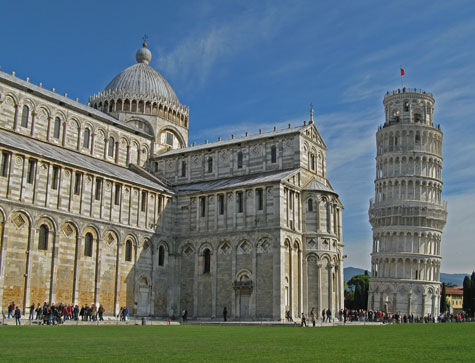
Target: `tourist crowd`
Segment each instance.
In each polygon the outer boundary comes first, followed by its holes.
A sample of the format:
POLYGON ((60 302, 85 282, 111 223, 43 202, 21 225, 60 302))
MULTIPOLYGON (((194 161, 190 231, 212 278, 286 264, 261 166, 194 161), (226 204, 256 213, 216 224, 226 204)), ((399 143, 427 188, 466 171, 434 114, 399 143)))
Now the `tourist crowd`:
POLYGON ((470 322, 473 320, 467 313, 449 314, 451 313, 440 314, 434 317, 431 313, 424 316, 420 316, 412 314, 390 313, 379 311, 375 311, 371 310, 367 311, 362 309, 358 310, 341 309, 339 312, 339 320, 345 322, 353 322, 357 321, 362 322, 371 322, 396 323, 431 323, 440 322, 470 322))
MULTIPOLYGON (((96 306, 96 304, 89 305, 87 304, 80 307, 77 305, 65 304, 61 303, 57 305, 53 303, 49 304, 45 302, 42 306, 39 302, 37 305, 33 304, 29 307, 29 320, 35 320, 39 322, 39 324, 50 325, 63 324, 66 320, 85 321, 89 321, 94 322, 99 321, 103 321, 105 310, 103 305, 96 306)), ((17 325, 21 325, 21 309, 12 302, 8 307, 8 319, 15 317, 17 325)), ((121 321, 125 321, 128 320, 129 314, 129 308, 126 306, 120 308, 119 316, 121 321)))
MULTIPOLYGON (((470 322, 475 321, 466 313, 451 314, 447 313, 436 316, 432 316, 432 314, 428 314, 422 317, 412 314, 388 313, 381 311, 375 311, 371 310, 367 311, 362 309, 358 310, 345 309, 340 310, 337 314, 337 321, 345 323, 358 322, 377 322, 398 324, 413 323, 429 323, 462 322, 470 322)), ((300 321, 300 326, 307 326, 307 321, 312 323, 313 327, 318 321, 330 323, 334 322, 330 309, 323 309, 320 315, 317 312, 313 307, 308 316, 301 312, 300 321)), ((286 321, 295 323, 292 317, 290 310, 286 310, 286 321)))

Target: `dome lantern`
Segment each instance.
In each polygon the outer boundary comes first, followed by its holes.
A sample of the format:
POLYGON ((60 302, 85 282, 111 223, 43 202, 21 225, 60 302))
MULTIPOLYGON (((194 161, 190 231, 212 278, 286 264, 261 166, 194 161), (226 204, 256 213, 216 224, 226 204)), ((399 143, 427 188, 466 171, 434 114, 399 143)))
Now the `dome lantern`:
POLYGON ((143 47, 139 49, 136 53, 136 59, 137 63, 144 63, 148 65, 150 62, 152 57, 152 53, 151 52, 147 47, 147 43, 145 42, 143 42, 143 47))

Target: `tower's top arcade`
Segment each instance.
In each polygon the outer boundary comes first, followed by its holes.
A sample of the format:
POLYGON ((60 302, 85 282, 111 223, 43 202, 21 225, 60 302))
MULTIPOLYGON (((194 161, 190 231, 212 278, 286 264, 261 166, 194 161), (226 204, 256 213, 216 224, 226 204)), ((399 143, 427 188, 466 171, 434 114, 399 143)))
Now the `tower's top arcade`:
POLYGON ((387 92, 384 98, 383 103, 385 107, 385 127, 394 125, 414 123, 423 124, 429 126, 433 126, 433 116, 435 99, 431 93, 423 90, 412 88, 402 88, 391 92, 387 92))

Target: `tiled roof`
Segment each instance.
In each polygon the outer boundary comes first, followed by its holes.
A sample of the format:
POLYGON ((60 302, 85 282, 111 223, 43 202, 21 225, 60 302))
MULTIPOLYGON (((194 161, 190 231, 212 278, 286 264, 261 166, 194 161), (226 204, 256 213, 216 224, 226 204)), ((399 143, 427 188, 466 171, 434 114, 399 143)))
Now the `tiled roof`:
POLYGON ((446 289, 446 294, 451 295, 463 295, 463 286, 459 286, 459 287, 452 288, 448 287, 446 289))
POLYGON ((104 176, 118 179, 136 185, 167 192, 172 192, 159 184, 127 168, 118 166, 74 151, 50 144, 11 132, 0 130, 0 144, 5 146, 11 148, 61 163, 100 174, 104 176))
POLYGON ((305 186, 304 186, 303 190, 306 190, 323 191, 332 193, 337 194, 333 189, 331 186, 327 186, 321 183, 314 179, 311 179, 309 183, 305 186))
POLYGON ((158 158, 176 155, 191 152, 213 148, 217 147, 226 146, 238 143, 274 137, 297 133, 306 128, 310 125, 303 125, 301 126, 268 132, 260 134, 250 135, 227 140, 220 141, 197 145, 184 148, 171 150, 163 153, 158 156, 158 158))
POLYGON ((289 177, 295 173, 300 169, 292 169, 292 170, 264 173, 234 177, 190 184, 180 185, 175 187, 174 190, 180 193, 189 194, 200 192, 206 192, 230 188, 237 188, 260 184, 276 182, 289 177))

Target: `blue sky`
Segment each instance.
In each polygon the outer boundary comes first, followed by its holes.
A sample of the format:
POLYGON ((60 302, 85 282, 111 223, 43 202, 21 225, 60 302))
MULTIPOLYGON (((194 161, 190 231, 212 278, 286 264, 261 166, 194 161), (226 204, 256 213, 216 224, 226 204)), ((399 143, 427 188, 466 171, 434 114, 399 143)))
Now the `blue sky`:
POLYGON ((120 71, 135 62, 135 53, 145 32, 153 55, 151 64, 168 79, 182 102, 190 107, 190 141, 198 142, 263 130, 286 127, 290 121, 295 126, 308 119, 309 104, 313 103, 316 110, 316 124, 328 147, 328 175, 345 205, 344 218, 345 266, 370 268, 371 229, 368 220, 368 201, 374 194, 373 183, 375 172, 375 131, 384 120, 382 101, 385 91, 400 88, 399 64, 406 69, 405 86, 429 90, 436 97, 435 120, 444 131, 444 198, 449 202, 449 219, 444 231, 442 249, 442 272, 471 272, 475 267, 475 144, 472 140, 475 134, 475 3, 471 1, 297 1, 202 1, 135 1, 93 2, 87 1, 9 2, 2 4, 0 64, 5 72, 16 71, 17 76, 56 90, 86 103, 88 96, 101 90, 120 71))

